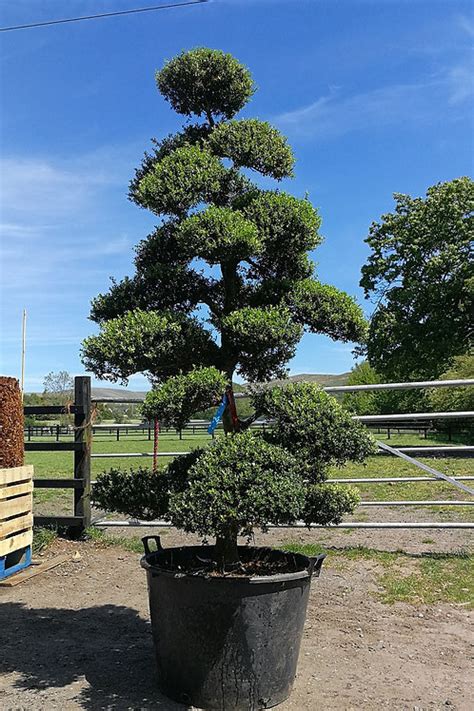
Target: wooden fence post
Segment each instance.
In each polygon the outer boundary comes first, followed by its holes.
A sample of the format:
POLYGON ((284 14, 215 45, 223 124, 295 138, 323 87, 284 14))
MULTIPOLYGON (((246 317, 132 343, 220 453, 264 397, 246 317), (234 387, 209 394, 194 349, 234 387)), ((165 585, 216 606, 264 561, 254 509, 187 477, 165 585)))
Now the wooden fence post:
POLYGON ((74 417, 74 442, 79 446, 74 452, 74 478, 81 480, 82 485, 74 489, 74 516, 81 517, 80 531, 76 528, 75 533, 80 533, 90 525, 91 517, 90 493, 91 487, 91 398, 91 378, 87 376, 76 376, 74 383, 74 403, 80 410, 74 417))

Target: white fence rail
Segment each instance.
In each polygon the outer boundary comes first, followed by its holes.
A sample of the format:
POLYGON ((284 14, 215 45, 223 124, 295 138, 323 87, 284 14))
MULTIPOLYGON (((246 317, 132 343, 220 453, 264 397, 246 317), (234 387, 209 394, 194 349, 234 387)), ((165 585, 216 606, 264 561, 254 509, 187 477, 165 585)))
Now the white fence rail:
MULTIPOLYGON (((474 455, 474 446, 450 446, 422 446, 400 447, 397 451, 408 454, 418 454, 418 456, 430 455, 443 454, 447 456, 450 454, 463 454, 467 456, 474 455)), ((93 458, 138 458, 143 457, 145 458, 154 456, 152 452, 136 453, 110 452, 112 453, 99 453, 90 455, 93 458)), ((175 457, 184 454, 189 454, 189 451, 169 452, 158 452, 157 457, 175 457)), ((379 450, 378 454, 385 454, 379 450)))
POLYGON ((377 443, 379 448, 388 452, 400 458, 432 475, 449 483, 461 490, 474 496, 474 490, 451 477, 424 463, 420 462, 397 449, 389 446, 386 444, 379 441, 377 443))
POLYGON ((460 379, 456 380, 448 380, 426 381, 399 383, 371 384, 336 386, 323 387, 323 391, 331 393, 338 392, 353 392, 366 391, 389 390, 425 389, 449 387, 465 387, 474 385, 474 379, 460 379))
POLYGON ((470 411, 455 411, 453 412, 416 413, 403 413, 380 415, 365 415, 353 416, 353 419, 366 423, 389 422, 425 420, 458 419, 474 418, 474 412, 470 411))
MULTIPOLYGON (((336 525, 329 525, 325 526, 311 525, 311 529, 321 528, 328 529, 336 529, 341 528, 352 529, 470 529, 474 528, 474 524, 462 522, 352 522, 346 522, 336 525)), ((132 520, 116 521, 104 519, 102 520, 94 521, 93 525, 100 527, 171 527, 171 523, 163 520, 151 521, 132 520)), ((281 529, 308 528, 304 522, 298 522, 291 525, 275 525, 269 524, 266 528, 273 529, 281 529)))

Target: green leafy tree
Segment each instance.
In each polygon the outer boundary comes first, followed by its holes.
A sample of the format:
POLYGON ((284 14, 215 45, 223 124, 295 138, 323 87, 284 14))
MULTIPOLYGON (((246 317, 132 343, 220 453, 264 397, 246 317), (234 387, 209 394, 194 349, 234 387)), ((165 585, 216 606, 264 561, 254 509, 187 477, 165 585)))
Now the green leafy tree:
POLYGON ((377 305, 370 324, 367 346, 367 353, 370 364, 385 378, 406 379, 435 378, 448 367, 453 357, 466 352, 472 342, 472 311, 474 287, 474 271, 472 257, 472 246, 474 219, 474 182, 464 177, 430 187, 425 198, 413 198, 407 195, 395 194, 396 207, 394 212, 384 215, 380 223, 373 223, 366 241, 371 249, 371 255, 362 270, 361 285, 367 295, 375 298, 377 305))
MULTIPOLYGON (((437 412, 465 412, 474 411, 474 386, 464 386, 462 387, 445 387, 428 391, 430 410, 437 412)), ((459 380, 474 379, 474 353, 470 352, 454 358, 450 368, 439 376, 439 380, 459 380)), ((466 433, 472 438, 474 431, 474 420, 469 418, 454 419, 456 420, 440 420, 437 424, 437 428, 442 431, 466 433)))
MULTIPOLYGON (((368 415, 405 413, 414 412, 427 412, 430 408, 425 390, 377 390, 375 391, 365 391, 349 393, 345 393, 342 401, 345 408, 358 415, 368 415)), ((384 380, 367 361, 363 361, 352 369, 347 381, 347 385, 354 385, 377 384, 384 382, 384 380)))
POLYGON ((71 375, 66 371, 60 371, 58 372, 50 372, 45 376, 43 384, 43 398, 52 404, 65 404, 73 399, 73 395, 74 381, 71 375))
MULTIPOLYGON (((134 373, 145 372, 155 388, 143 406, 147 417, 163 417, 168 423, 182 423, 195 411, 211 406, 231 383, 235 371, 252 383, 283 376, 304 331, 326 334, 335 340, 358 341, 365 337, 366 325, 360 308, 348 295, 318 281, 308 253, 320 244, 320 217, 310 202, 277 190, 265 190, 249 179, 253 172, 278 180, 292 175, 294 158, 286 139, 270 124, 253 119, 234 118, 255 91, 250 72, 229 54, 200 47, 181 54, 166 64, 156 77, 158 89, 176 111, 201 123, 187 123, 180 133, 155 142, 130 183, 130 200, 161 218, 161 224, 137 247, 134 276, 112 284, 110 290, 93 300, 91 317, 101 330, 83 342, 83 362, 101 378, 125 381, 134 373)), ((237 534, 272 521, 317 515, 302 508, 305 485, 301 456, 284 445, 244 432, 213 446, 196 459, 177 460, 170 468, 189 471, 185 491, 156 497, 156 507, 146 501, 156 515, 168 515, 176 525, 208 535, 216 534, 220 561, 235 562, 237 534)), ((327 424, 345 421, 332 443, 340 452, 338 462, 351 458, 358 445, 369 450, 369 438, 316 390, 300 389, 301 396, 313 401, 312 418, 331 411, 327 424)), ((111 489, 115 493, 122 474, 116 472, 96 487, 96 501, 106 507, 111 489)), ((353 499, 333 492, 338 515, 353 508, 353 499)), ((225 430, 237 432, 246 425, 225 411, 225 430)), ((124 473, 127 491, 149 475, 124 473)), ((321 502, 329 517, 331 503, 314 490, 313 502, 321 502)), ((291 406, 292 418, 298 410, 296 393, 291 406)), ((269 401, 258 399, 262 415, 269 401)), ((300 417, 300 425, 307 431, 309 425, 300 417)), ((170 477, 163 477, 163 487, 168 487, 170 477)))
POLYGON ((72 420, 72 416, 66 413, 66 412, 68 404, 72 404, 74 397, 74 378, 66 371, 62 371, 54 372, 52 371, 45 376, 43 383, 43 404, 52 405, 63 405, 65 408, 65 414, 59 415, 59 420, 61 425, 71 424, 72 420))
MULTIPOLYGON (((50 404, 42 394, 34 393, 24 393, 23 403, 25 407, 28 406, 43 406, 46 404, 50 404)), ((25 426, 34 425, 41 422, 51 420, 57 421, 57 415, 27 415, 24 419, 25 426)))
MULTIPOLYGON (((375 414, 380 414, 380 404, 377 400, 376 391, 363 391, 356 393, 345 393, 342 401, 345 408, 358 415, 375 414)), ((369 385, 381 383, 380 377, 366 360, 355 366, 351 371, 347 381, 347 385, 369 385)))
POLYGON ((149 420, 157 419, 166 426, 171 426, 180 431, 184 428, 191 418, 193 414, 209 404, 212 397, 216 404, 221 400, 227 384, 225 376, 214 367, 205 369, 194 370, 185 375, 179 375, 170 377, 156 389, 149 392, 141 409, 142 415, 149 420))

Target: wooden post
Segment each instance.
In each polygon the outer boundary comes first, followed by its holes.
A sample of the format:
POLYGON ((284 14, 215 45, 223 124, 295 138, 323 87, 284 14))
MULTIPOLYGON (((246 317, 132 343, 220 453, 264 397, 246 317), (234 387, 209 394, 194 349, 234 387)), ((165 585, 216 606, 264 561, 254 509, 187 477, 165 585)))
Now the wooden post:
POLYGON ((74 416, 74 442, 80 446, 74 452, 74 478, 82 481, 82 485, 74 489, 74 515, 82 518, 81 524, 72 533, 76 535, 90 526, 91 518, 90 496, 91 482, 91 383, 90 376, 76 376, 74 384, 74 397, 75 405, 81 409, 74 416))
POLYGON ((25 364, 26 342, 26 309, 23 310, 22 329, 22 346, 21 369, 21 380, 20 385, 22 401, 23 403, 24 395, 24 390, 25 368, 25 364))

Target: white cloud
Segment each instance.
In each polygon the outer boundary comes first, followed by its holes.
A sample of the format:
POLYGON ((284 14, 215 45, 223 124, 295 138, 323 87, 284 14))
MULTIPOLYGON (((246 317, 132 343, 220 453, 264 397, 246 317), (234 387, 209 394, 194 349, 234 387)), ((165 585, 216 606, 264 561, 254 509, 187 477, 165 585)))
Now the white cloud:
POLYGON ((453 68, 448 74, 449 92, 449 103, 453 105, 463 103, 469 100, 474 94, 474 63, 472 63, 470 67, 460 65, 453 68))
POLYGON ((77 160, 71 167, 65 167, 59 163, 44 159, 36 159, 12 157, 0 158, 0 171, 2 190, 2 213, 22 215, 22 219, 34 217, 35 222, 49 215, 56 220, 84 208, 93 199, 96 189, 117 183, 116 172, 113 163, 107 171, 92 163, 92 158, 97 165, 97 156, 77 160))
POLYGON ((458 19, 458 24, 461 29, 470 37, 474 38, 474 22, 472 18, 465 15, 459 15, 457 19, 458 19))
POLYGON ((49 214, 54 202, 56 214, 63 214, 79 208, 84 202, 88 187, 74 174, 61 170, 46 162, 38 160, 3 158, 0 162, 0 172, 3 177, 2 184, 2 202, 9 212, 26 213, 35 213, 35 215, 49 214))
POLYGON ((404 123, 423 123, 449 116, 450 106, 456 105, 456 111, 452 110, 453 117, 458 117, 460 113, 460 105, 468 102, 474 94, 474 86, 470 68, 464 65, 457 65, 442 74, 417 83, 394 84, 351 95, 341 96, 341 90, 332 90, 325 96, 320 97, 306 106, 281 114, 273 120, 286 131, 305 137, 335 137, 359 130, 404 123))
POLYGON ((59 296, 77 285, 71 277, 78 262, 81 266, 81 286, 94 279, 106 283, 108 275, 114 272, 110 265, 111 260, 122 255, 129 257, 135 238, 131 239, 115 218, 117 206, 126 205, 125 194, 137 146, 128 145, 122 148, 104 147, 70 160, 67 164, 59 158, 30 158, 11 156, 0 159, 0 179, 2 183, 0 213, 0 270, 4 304, 7 290, 21 291, 25 298, 40 286, 39 300, 46 294, 59 296), (110 223, 103 223, 107 214, 112 215, 110 223))
POLYGON ((42 226, 39 230, 38 227, 26 224, 16 223, 5 223, 0 223, 0 236, 7 238, 18 238, 31 237, 37 235, 39 231, 42 231, 47 229, 46 225, 42 226))
POLYGON ((110 269, 106 259, 119 255, 127 255, 131 252, 132 241, 125 235, 112 239, 69 239, 66 244, 51 243, 43 244, 43 248, 38 249, 36 237, 33 241, 29 239, 10 239, 12 233, 4 233, 0 246, 0 271, 3 290, 19 290, 24 295, 39 287, 46 288, 50 295, 63 292, 64 288, 70 289, 72 285, 71 278, 75 264, 81 264, 81 283, 86 285, 88 278, 96 279, 101 273, 105 289, 110 269), (28 258, 34 251, 35 259, 28 258))

